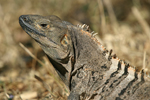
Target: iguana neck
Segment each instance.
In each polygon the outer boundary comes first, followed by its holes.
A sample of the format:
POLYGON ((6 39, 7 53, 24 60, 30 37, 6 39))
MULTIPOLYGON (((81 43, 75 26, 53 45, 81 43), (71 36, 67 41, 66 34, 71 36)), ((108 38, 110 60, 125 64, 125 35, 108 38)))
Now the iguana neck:
POLYGON ((72 78, 77 72, 77 70, 81 69, 85 70, 86 69, 92 71, 90 72, 94 71, 97 71, 102 74, 103 74, 108 70, 109 70, 111 64, 110 62, 112 61, 110 61, 106 58, 104 50, 101 49, 100 45, 90 33, 79 28, 74 26, 70 26, 72 27, 67 28, 72 30, 71 34, 74 50, 75 61, 74 68, 72 68, 72 78), (73 28, 75 29, 72 29, 73 28))
POLYGON ((107 61, 105 56, 103 54, 104 52, 105 51, 101 49, 99 42, 97 42, 95 38, 88 32, 81 29, 75 26, 71 26, 71 28, 69 25, 69 29, 72 30, 71 35, 73 43, 75 60, 76 61, 75 65, 78 66, 82 65, 87 64, 92 67, 93 66, 100 66, 97 64, 101 64, 98 62, 101 62, 100 59, 101 58, 105 59, 107 61), (102 57, 99 56, 101 56, 102 54, 102 57))

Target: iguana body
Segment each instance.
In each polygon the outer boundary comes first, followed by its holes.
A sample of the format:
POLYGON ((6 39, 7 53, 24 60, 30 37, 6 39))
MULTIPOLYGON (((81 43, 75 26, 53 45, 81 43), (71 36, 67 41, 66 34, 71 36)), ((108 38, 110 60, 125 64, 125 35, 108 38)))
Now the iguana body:
POLYGON ((45 16, 33 15, 23 15, 19 17, 19 22, 23 29, 40 45, 44 52, 48 55, 49 59, 60 76, 65 84, 67 85, 70 90, 70 94, 67 100, 150 100, 150 83, 148 78, 144 76, 144 72, 138 73, 126 63, 117 58, 114 54, 114 56, 111 55, 112 51, 107 51, 93 36, 88 30, 88 26, 85 25, 81 26, 75 26, 68 22, 64 21, 53 15, 44 17, 45 16))

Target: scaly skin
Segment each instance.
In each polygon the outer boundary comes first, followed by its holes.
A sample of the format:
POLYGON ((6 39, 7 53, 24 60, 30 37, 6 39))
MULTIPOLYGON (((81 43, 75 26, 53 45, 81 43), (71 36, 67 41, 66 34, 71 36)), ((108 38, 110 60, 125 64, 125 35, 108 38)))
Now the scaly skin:
POLYGON ((89 27, 85 25, 81 26, 82 25, 75 26, 68 22, 62 20, 56 16, 52 15, 51 16, 29 15, 23 15, 19 17, 19 22, 22 28, 40 45, 44 52, 48 55, 49 59, 63 81, 70 90, 70 94, 68 100, 150 100, 150 86, 149 79, 144 76, 144 72, 142 69, 141 73, 136 72, 130 65, 119 59, 115 55, 113 56, 111 55, 112 51, 106 50, 93 36, 89 31, 89 27))

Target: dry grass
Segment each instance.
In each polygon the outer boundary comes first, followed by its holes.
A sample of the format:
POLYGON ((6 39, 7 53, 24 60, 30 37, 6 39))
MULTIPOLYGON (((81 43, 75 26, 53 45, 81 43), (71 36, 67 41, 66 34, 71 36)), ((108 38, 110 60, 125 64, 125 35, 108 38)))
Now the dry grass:
POLYGON ((13 100, 18 100, 31 99, 29 100, 44 99, 65 100, 69 94, 69 92, 65 86, 61 81, 52 66, 43 52, 33 39, 32 39, 23 31, 19 25, 18 20, 19 16, 25 14, 32 14, 49 15, 53 14, 58 16, 62 19, 70 22, 74 24, 84 23, 89 25, 93 31, 100 33, 96 36, 102 43, 105 46, 109 49, 113 49, 114 53, 116 53, 118 57, 126 61, 140 69, 143 67, 146 69, 147 73, 150 73, 150 1, 148 0, 103 0, 104 2, 100 0, 37 0, 1 0, 0 3, 0 100, 7 100, 9 97, 9 100, 13 97, 13 100), (20 46, 19 43, 24 44, 20 46))

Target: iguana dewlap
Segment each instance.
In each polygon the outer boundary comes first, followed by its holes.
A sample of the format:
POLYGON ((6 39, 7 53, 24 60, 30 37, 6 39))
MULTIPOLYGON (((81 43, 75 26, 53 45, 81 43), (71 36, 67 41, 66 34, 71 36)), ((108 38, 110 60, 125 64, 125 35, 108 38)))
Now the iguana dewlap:
POLYGON ((70 94, 67 100, 150 100, 150 81, 144 74, 144 69, 139 73, 137 72, 128 64, 114 56, 111 55, 112 51, 105 50, 105 49, 93 36, 88 30, 89 30, 87 25, 81 25, 75 26, 68 22, 62 20, 56 16, 52 15, 51 16, 29 15, 23 15, 19 17, 19 22, 22 28, 40 45, 44 52, 48 55, 49 59, 63 81, 68 87, 70 90, 70 94))

